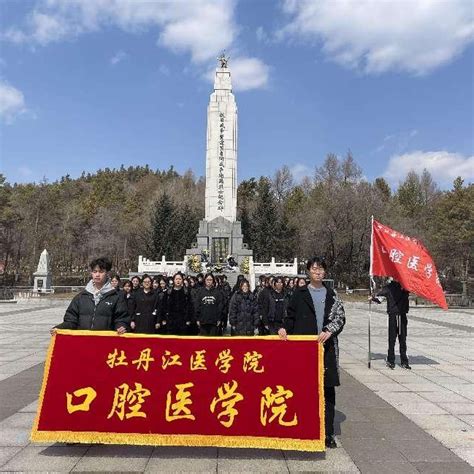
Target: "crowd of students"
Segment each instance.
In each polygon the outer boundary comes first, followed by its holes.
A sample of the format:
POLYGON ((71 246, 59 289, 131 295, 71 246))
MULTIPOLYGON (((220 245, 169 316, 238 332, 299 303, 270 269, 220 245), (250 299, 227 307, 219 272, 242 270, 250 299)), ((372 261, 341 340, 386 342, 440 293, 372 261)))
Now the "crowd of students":
POLYGON ((177 273, 171 278, 162 276, 152 277, 145 275, 141 278, 136 276, 122 284, 118 275, 108 277, 112 264, 106 257, 91 261, 91 279, 83 291, 74 297, 66 311, 63 322, 51 329, 53 335, 60 329, 113 330, 120 334, 130 331, 137 333, 153 334, 217 336, 225 334, 230 325, 230 335, 251 336, 255 334, 266 335, 278 334, 280 339, 286 340, 289 335, 318 335, 318 342, 324 345, 324 376, 326 447, 333 448, 338 447, 334 437, 335 387, 340 385, 338 366, 338 337, 345 324, 345 314, 343 304, 332 288, 323 284, 326 272, 326 265, 323 259, 312 257, 306 264, 308 278, 269 277, 261 276, 257 288, 252 292, 248 281, 240 274, 234 288, 230 288, 225 275, 215 276, 211 273, 194 277, 177 273))
POLYGON ((306 286, 307 282, 305 278, 276 277, 262 275, 255 290, 251 291, 249 281, 242 275, 238 276, 236 284, 232 289, 228 282, 226 275, 200 274, 196 276, 186 276, 179 271, 172 277, 160 275, 152 277, 148 275, 136 276, 122 283, 119 275, 112 275, 110 280, 112 287, 116 289, 125 301, 130 319, 130 330, 136 333, 155 334, 218 336, 228 333, 232 335, 250 336, 255 334, 264 335, 276 335, 282 326, 288 303, 296 287, 306 286))

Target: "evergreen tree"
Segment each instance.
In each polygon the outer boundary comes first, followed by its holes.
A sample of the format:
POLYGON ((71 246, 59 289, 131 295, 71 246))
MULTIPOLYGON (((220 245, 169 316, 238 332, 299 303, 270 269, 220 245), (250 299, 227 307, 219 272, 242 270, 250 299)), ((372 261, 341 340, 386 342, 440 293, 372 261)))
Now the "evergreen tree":
POLYGON ((176 244, 173 241, 175 212, 175 208, 171 200, 165 192, 155 204, 151 220, 151 236, 153 255, 154 259, 159 260, 164 256, 169 260, 173 252, 173 246, 176 244))
POLYGON ((474 249, 474 184, 465 185, 459 176, 454 182, 453 189, 440 198, 436 209, 435 218, 431 220, 432 236, 435 243, 437 252, 441 257, 442 264, 451 277, 456 277, 467 282, 474 249))
POLYGON ((191 208, 187 203, 175 210, 174 223, 174 227, 171 232, 172 232, 171 239, 174 244, 173 249, 170 255, 172 256, 173 260, 181 260, 185 254, 186 249, 190 248, 192 243, 195 239, 198 230, 199 218, 195 210, 191 208))
POLYGON ((375 188, 380 194, 383 201, 387 202, 390 200, 391 196, 391 191, 390 187, 386 181, 383 177, 378 177, 377 179, 376 177, 374 184, 375 188))
POLYGON ((410 218, 417 217, 423 206, 423 195, 419 176, 414 171, 410 171, 404 181, 399 187, 397 193, 397 199, 402 208, 405 215, 410 218))
POLYGON ((278 244, 278 214, 274 196, 271 190, 271 184, 267 178, 261 178, 258 184, 257 190, 258 194, 258 206, 253 214, 252 237, 252 241, 253 249, 256 259, 260 261, 269 261, 274 256, 274 252, 278 244))

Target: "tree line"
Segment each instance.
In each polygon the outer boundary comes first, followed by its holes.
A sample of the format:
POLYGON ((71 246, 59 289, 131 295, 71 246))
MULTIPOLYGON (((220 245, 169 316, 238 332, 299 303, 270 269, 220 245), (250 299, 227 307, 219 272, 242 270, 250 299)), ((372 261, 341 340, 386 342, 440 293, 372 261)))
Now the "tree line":
MULTIPOLYGON (((349 286, 366 285, 369 266, 370 225, 371 215, 385 224, 421 240, 432 254, 445 283, 451 291, 460 291, 461 281, 468 281, 474 244, 474 185, 457 178, 449 190, 441 190, 426 170, 420 174, 410 171, 394 192, 382 177, 369 182, 349 152, 343 159, 329 153, 322 165, 316 168, 313 175, 296 182, 289 168, 285 165, 271 177, 252 178, 241 182, 238 188, 238 217, 241 221, 245 240, 253 250, 255 261, 304 259, 314 254, 324 256, 333 275, 349 286)), ((4 176, 0 174, 0 258, 3 262, 3 284, 31 282, 41 252, 45 247, 49 251, 56 284, 66 283, 69 278, 85 275, 88 261, 98 255, 107 255, 112 259, 115 270, 122 274, 135 270, 139 254, 151 259, 160 259, 163 254, 170 260, 180 260, 195 239, 199 220, 204 217, 205 179, 196 177, 191 171, 179 175, 172 167, 168 170, 153 170, 148 166, 122 167, 118 169, 106 169, 91 173, 83 173, 77 180, 65 175, 59 181, 22 184, 9 184, 4 176)))

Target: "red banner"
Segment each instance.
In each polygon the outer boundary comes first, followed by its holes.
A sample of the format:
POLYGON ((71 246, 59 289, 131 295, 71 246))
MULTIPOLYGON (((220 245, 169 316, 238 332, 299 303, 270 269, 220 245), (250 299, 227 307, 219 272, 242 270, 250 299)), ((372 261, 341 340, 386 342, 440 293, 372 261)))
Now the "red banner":
POLYGON ((52 339, 48 353, 37 416, 31 437, 33 441, 51 441, 97 443, 271 448, 312 451, 324 451, 323 349, 315 337, 293 336, 286 342, 274 337, 242 337, 220 338, 151 336, 130 334, 119 336, 112 332, 60 330, 52 339))
POLYGON ((374 276, 391 276, 400 283, 403 288, 429 300, 444 309, 448 309, 445 297, 433 259, 423 245, 417 240, 404 235, 374 220, 372 227, 371 266, 370 274, 374 276))

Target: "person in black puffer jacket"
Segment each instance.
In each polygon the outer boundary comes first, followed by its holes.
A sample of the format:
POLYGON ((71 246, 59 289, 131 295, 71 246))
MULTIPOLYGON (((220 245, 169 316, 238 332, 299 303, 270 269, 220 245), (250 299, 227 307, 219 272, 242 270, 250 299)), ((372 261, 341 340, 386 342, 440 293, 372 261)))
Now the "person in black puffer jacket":
POLYGON ((118 290, 113 288, 107 274, 111 269, 111 263, 109 259, 105 258, 99 258, 92 261, 90 265, 91 273, 91 279, 84 290, 74 297, 66 311, 63 322, 50 330, 51 334, 54 335, 57 329, 100 330, 115 330, 118 334, 122 334, 128 331, 130 327, 130 318, 125 300, 118 290))
POLYGON ((163 306, 161 310, 160 323, 162 327, 166 326, 168 335, 189 335, 194 313, 190 292, 183 286, 184 278, 182 272, 177 272, 173 278, 173 288, 168 290, 163 300, 163 306))
POLYGON ((215 278, 211 273, 205 275, 204 280, 204 287, 198 289, 196 299, 196 321, 199 327, 199 334, 202 336, 218 336, 218 329, 222 321, 222 313, 224 305, 223 298, 221 291, 215 287, 215 278))
POLYGON ((229 320, 231 327, 231 331, 232 335, 245 336, 253 336, 260 322, 259 310, 256 296, 250 292, 250 286, 248 281, 245 279, 241 281, 239 291, 235 292, 230 301, 229 308, 229 320))

